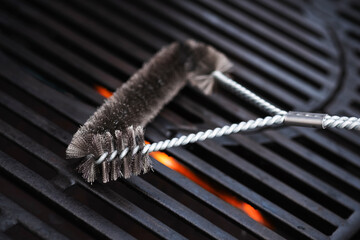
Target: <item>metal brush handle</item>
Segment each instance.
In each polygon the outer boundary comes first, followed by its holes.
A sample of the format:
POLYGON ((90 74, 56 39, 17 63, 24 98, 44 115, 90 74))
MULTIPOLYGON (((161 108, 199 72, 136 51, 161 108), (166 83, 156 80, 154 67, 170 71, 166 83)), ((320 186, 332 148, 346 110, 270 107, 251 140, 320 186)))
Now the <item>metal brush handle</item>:
MULTIPOLYGON (((180 138, 174 138, 146 145, 141 150, 139 146, 134 147, 131 154, 135 155, 139 153, 143 154, 147 154, 151 152, 163 150, 174 147, 185 145, 196 142, 232 134, 235 133, 242 132, 259 129, 264 127, 277 126, 282 125, 286 116, 280 115, 276 115, 274 116, 268 116, 264 118, 259 118, 255 120, 243 121, 239 123, 230 125, 226 125, 220 128, 210 129, 204 132, 202 131, 195 133, 197 134, 192 133, 188 135, 181 136, 180 138)), ((112 161, 118 155, 120 159, 124 158, 131 150, 127 147, 118 154, 118 150, 113 152, 107 161, 112 161)), ((106 152, 94 163, 98 164, 102 163, 110 153, 106 152)))
POLYGON ((294 126, 319 127, 324 129, 329 128, 336 128, 352 130, 356 130, 360 131, 360 119, 355 117, 335 116, 331 116, 327 114, 314 113, 304 112, 287 112, 273 105, 255 94, 249 90, 233 80, 228 77, 219 71, 214 71, 212 74, 219 85, 241 98, 256 106, 272 115, 276 114, 285 116, 284 124, 294 126))
POLYGON ((146 145, 142 149, 138 145, 131 150, 127 147, 120 152, 116 150, 110 153, 106 152, 100 156, 98 160, 94 163, 99 164, 105 161, 108 155, 111 154, 107 161, 113 161, 118 155, 121 160, 131 151, 131 155, 142 154, 147 154, 151 152, 163 150, 173 147, 181 146, 204 140, 240 132, 260 129, 266 127, 279 126, 284 124, 294 126, 316 127, 325 129, 328 128, 336 128, 360 131, 360 119, 355 117, 350 117, 330 116, 325 114, 302 112, 287 112, 275 106, 263 99, 233 80, 229 78, 219 71, 214 71, 212 75, 219 85, 236 95, 274 116, 268 116, 264 118, 259 118, 255 120, 244 121, 239 123, 224 126, 220 128, 210 129, 204 132, 202 131, 177 138, 170 139, 146 145))
POLYGON ((287 113, 287 112, 273 105, 255 94, 240 84, 233 80, 228 77, 221 72, 219 71, 213 71, 212 75, 220 86, 232 93, 245 100, 265 111, 269 113, 271 115, 283 115, 287 113))

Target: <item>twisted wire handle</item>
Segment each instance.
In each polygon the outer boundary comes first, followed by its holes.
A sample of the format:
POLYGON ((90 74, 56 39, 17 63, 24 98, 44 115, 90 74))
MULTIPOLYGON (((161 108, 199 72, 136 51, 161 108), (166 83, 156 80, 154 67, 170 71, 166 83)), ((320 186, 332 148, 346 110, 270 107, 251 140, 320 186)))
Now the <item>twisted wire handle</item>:
POLYGON ((338 128, 342 129, 355 130, 360 131, 360 118, 352 117, 336 116, 332 116, 326 115, 323 120, 322 125, 322 127, 323 129, 328 128, 338 128))
MULTIPOLYGON (((224 126, 220 128, 209 129, 204 132, 202 131, 182 136, 178 138, 169 139, 162 141, 146 145, 141 150, 140 146, 135 146, 130 154, 135 155, 139 153, 143 154, 147 154, 151 152, 163 150, 173 147, 181 146, 196 142, 232 134, 235 133, 258 129, 266 127, 277 126, 284 124, 301 126, 329 128, 336 128, 360 131, 360 119, 355 117, 349 117, 331 116, 324 114, 309 113, 287 112, 273 105, 218 71, 214 71, 212 75, 217 82, 223 87, 234 94, 253 104, 263 110, 273 115, 265 117, 224 126)), ((117 155, 121 159, 131 152, 128 146, 120 152, 116 150, 110 153, 106 152, 99 157, 95 164, 100 164, 111 154, 107 161, 113 161, 117 155)))
MULTIPOLYGON (((284 121, 285 116, 281 115, 277 115, 273 116, 268 116, 264 118, 259 118, 255 120, 243 121, 239 123, 234 124, 207 130, 205 132, 201 131, 196 134, 192 133, 188 135, 181 136, 180 138, 174 137, 176 138, 169 139, 151 144, 145 145, 141 151, 140 146, 134 147, 131 153, 133 156, 139 153, 143 154, 147 154, 151 152, 163 150, 173 147, 181 146, 185 145, 199 141, 203 141, 207 139, 211 139, 215 137, 220 137, 225 135, 229 135, 235 133, 248 131, 262 128, 266 127, 275 126, 281 125, 284 121)), ((112 152, 110 157, 109 157, 108 161, 112 161, 115 157, 119 156, 120 159, 124 158, 131 150, 127 147, 120 152, 116 150, 112 152)), ((99 164, 105 160, 109 153, 107 152, 100 156, 100 158, 94 163, 99 164)))
POLYGON ((259 118, 255 120, 244 121, 239 123, 230 125, 226 125, 220 128, 210 129, 204 132, 201 131, 195 134, 193 133, 186 136, 183 136, 179 138, 175 138, 168 140, 162 141, 148 145, 146 145, 142 151, 143 154, 155 151, 164 150, 168 148, 175 147, 183 145, 187 145, 189 143, 193 143, 199 141, 203 141, 207 139, 211 139, 215 137, 220 137, 225 135, 229 135, 235 133, 242 132, 268 127, 282 124, 284 121, 284 116, 280 115, 273 116, 269 116, 264 118, 259 118))
POLYGON ((277 107, 266 101, 249 90, 233 80, 229 78, 221 72, 219 71, 214 71, 212 74, 213 76, 222 87, 236 95, 249 102, 272 115, 283 115, 287 113, 287 112, 277 107))

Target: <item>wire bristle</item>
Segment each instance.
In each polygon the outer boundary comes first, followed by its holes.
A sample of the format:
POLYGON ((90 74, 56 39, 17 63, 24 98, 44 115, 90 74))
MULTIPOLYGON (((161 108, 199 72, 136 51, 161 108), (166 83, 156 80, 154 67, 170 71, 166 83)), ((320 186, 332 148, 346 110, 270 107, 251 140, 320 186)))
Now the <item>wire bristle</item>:
POLYGON ((121 169, 123 173, 123 177, 126 179, 132 176, 132 161, 133 157, 131 153, 133 148, 134 142, 134 134, 133 127, 131 126, 124 131, 124 135, 122 139, 122 145, 124 149, 126 146, 129 147, 129 154, 128 154, 124 157, 122 162, 121 169))
MULTIPOLYGON (((101 135, 102 139, 102 153, 107 152, 109 153, 113 147, 112 148, 113 143, 113 139, 112 135, 108 132, 104 132, 106 133, 101 135)), ((106 183, 110 181, 110 171, 111 164, 108 160, 110 156, 108 155, 106 159, 102 163, 101 165, 102 169, 101 174, 102 172, 102 179, 103 183, 106 183)))
POLYGON ((205 94, 211 94, 215 87, 215 80, 212 74, 215 71, 219 71, 224 73, 230 70, 233 65, 227 57, 222 53, 217 50, 213 47, 209 45, 199 42, 192 40, 187 40, 186 43, 194 49, 194 53, 187 63, 188 65, 193 64, 196 66, 189 66, 188 79, 189 83, 194 86, 200 90, 205 94), (193 60, 193 63, 190 61, 193 60))
POLYGON ((86 181, 92 183, 98 179, 104 183, 117 180, 120 177, 129 178, 149 171, 152 167, 152 163, 147 153, 142 155, 141 150, 144 145, 144 134, 142 126, 135 127, 131 126, 122 131, 116 129, 114 138, 108 131, 103 134, 94 134, 90 144, 87 145, 92 148, 93 154, 87 155, 85 160, 79 165, 78 170, 86 181), (111 154, 116 150, 120 153, 127 147, 129 148, 128 154, 121 160, 119 155, 117 156, 109 162, 111 154), (108 153, 107 157, 102 163, 98 165, 95 163, 98 158, 106 152, 108 153), (132 155, 132 151, 136 146, 140 146, 140 150, 136 155, 132 155))
POLYGON ((69 158, 80 158, 89 155, 91 146, 88 144, 92 141, 91 136, 91 135, 86 132, 84 128, 80 127, 78 131, 74 134, 73 138, 66 151, 66 157, 69 158))
MULTIPOLYGON (((131 166, 132 174, 134 175, 138 175, 141 173, 141 169, 140 164, 141 166, 141 160, 142 158, 141 153, 135 154, 137 155, 132 156, 132 154, 129 154, 130 157, 131 155, 131 166)), ((131 143, 128 145, 131 146, 130 151, 131 153, 133 150, 135 146, 136 148, 137 143, 136 138, 137 140, 136 133, 136 129, 132 128, 131 131, 131 137, 128 138, 131 138, 131 143)))
POLYGON ((139 168, 140 166, 139 174, 140 174, 142 170, 142 173, 147 173, 148 171, 153 169, 152 162, 148 154, 141 154, 141 152, 145 145, 145 142, 143 128, 141 127, 137 127, 135 130, 136 141, 136 145, 137 145, 140 147, 139 154, 136 155, 137 159, 137 162, 140 163, 139 168))
MULTIPOLYGON (((117 157, 110 162, 111 166, 110 172, 111 172, 110 180, 113 181, 117 180, 118 178, 122 176, 121 170, 120 167, 120 159, 117 157)), ((121 133, 119 130, 116 130, 115 133, 115 138, 111 145, 111 149, 110 153, 114 152, 117 148, 116 148, 118 136, 122 134, 121 133)))
POLYGON ((86 159, 77 167, 78 172, 82 174, 82 176, 87 182, 92 183, 94 182, 96 177, 95 164, 95 159, 93 155, 90 155, 86 157, 86 159))

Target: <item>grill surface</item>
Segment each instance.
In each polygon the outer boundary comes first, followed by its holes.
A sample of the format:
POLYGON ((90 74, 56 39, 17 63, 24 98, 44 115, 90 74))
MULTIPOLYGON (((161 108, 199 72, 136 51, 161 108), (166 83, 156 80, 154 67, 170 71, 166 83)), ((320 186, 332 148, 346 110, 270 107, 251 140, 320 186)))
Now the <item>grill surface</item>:
MULTIPOLYGON (((0 143, 0 238, 29 239, 102 239, 106 238, 119 239, 183 239, 231 239, 235 238, 254 239, 360 239, 360 134, 332 129, 327 131, 299 128, 285 128, 265 131, 250 135, 238 135, 194 144, 188 147, 172 149, 167 152, 211 185, 253 206, 261 212, 272 227, 264 226, 182 175, 155 161, 155 172, 105 185, 96 183, 92 186, 85 183, 74 170, 77 162, 65 160, 65 149, 77 127, 85 121, 104 100, 94 88, 99 85, 112 91, 119 86, 162 46, 176 40, 194 38, 211 44, 229 56, 235 64, 233 78, 266 99, 287 110, 327 112, 331 114, 360 116, 360 4, 355 1, 229 1, 118 1, 114 0, 90 1, 2 0, 0 12, 0 111, 0 143)), ((207 98, 188 86, 161 113, 145 132, 148 140, 155 141, 181 134, 257 117, 265 114, 223 91, 207 98)))

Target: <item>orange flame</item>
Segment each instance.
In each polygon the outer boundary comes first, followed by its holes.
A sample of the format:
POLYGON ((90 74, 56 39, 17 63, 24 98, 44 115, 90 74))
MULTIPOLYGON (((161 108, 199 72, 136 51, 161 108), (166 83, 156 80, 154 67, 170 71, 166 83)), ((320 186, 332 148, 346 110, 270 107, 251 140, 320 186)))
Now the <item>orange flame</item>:
POLYGON ((272 226, 265 220, 261 213, 250 205, 240 200, 235 196, 225 191, 216 188, 206 181, 198 176, 191 170, 177 161, 176 159, 168 155, 163 152, 153 152, 149 154, 155 159, 166 166, 178 172, 191 180, 209 192, 213 194, 235 207, 240 209, 246 213, 250 217, 260 223, 268 227, 272 226))
MULTIPOLYGON (((194 182, 209 192, 215 195, 231 205, 245 212, 248 216, 267 227, 271 227, 270 223, 266 221, 260 212, 250 205, 240 200, 235 196, 228 192, 217 188, 209 183, 204 179, 197 175, 191 170, 177 161, 176 159, 170 156, 163 152, 153 152, 149 154, 155 159, 166 166, 178 172, 194 182)), ((103 96, 107 98, 111 96, 112 92, 101 86, 95 85, 95 89, 103 96)), ((146 145, 150 143, 146 141, 146 145)))
POLYGON ((110 98, 108 97, 112 96, 113 93, 107 89, 103 87, 98 85, 94 85, 95 90, 101 95, 106 98, 110 98))

